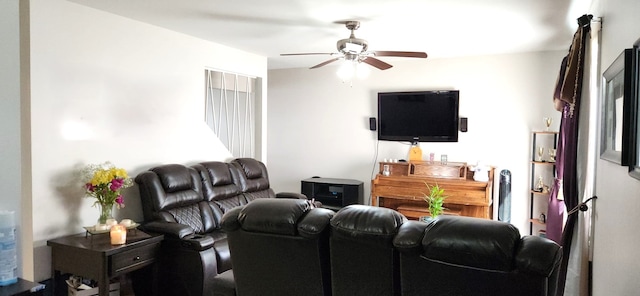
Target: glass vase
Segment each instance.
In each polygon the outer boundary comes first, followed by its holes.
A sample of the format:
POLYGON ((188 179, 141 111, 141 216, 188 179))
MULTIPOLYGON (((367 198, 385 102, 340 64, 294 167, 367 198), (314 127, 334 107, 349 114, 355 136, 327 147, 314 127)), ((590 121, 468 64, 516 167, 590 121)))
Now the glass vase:
POLYGON ((106 224, 106 223, 108 219, 113 219, 113 214, 112 216, 114 205, 115 204, 106 204, 98 203, 98 206, 100 214, 98 221, 99 224, 106 224))

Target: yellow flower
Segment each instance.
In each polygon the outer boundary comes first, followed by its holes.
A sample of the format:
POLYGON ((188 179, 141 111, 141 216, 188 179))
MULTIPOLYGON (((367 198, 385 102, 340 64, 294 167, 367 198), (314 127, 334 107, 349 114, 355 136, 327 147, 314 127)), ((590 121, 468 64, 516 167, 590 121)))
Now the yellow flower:
POLYGON ((129 178, 127 172, 122 168, 117 168, 109 162, 97 165, 88 165, 83 171, 85 192, 89 196, 96 198, 96 202, 93 205, 98 204, 109 207, 116 203, 117 208, 124 207, 124 200, 121 191, 122 189, 133 186, 133 182, 131 178, 129 178))

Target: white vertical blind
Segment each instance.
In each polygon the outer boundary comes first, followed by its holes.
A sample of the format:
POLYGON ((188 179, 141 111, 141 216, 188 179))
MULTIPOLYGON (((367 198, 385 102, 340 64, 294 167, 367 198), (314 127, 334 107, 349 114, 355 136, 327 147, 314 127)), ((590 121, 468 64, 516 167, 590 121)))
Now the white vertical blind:
POLYGON ((255 89, 256 85, 256 78, 230 73, 207 69, 205 72, 206 86, 205 103, 205 121, 231 153, 235 157, 255 157, 255 138, 256 120, 255 107, 256 93, 255 89))

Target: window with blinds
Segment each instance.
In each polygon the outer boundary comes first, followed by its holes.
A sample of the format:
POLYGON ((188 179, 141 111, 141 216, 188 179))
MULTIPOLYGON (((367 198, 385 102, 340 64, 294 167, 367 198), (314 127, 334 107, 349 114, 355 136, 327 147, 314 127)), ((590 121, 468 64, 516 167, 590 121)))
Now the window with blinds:
POLYGON ((206 69, 205 72, 206 86, 205 103, 205 121, 234 157, 249 157, 254 158, 256 151, 256 78, 232 73, 227 73, 219 71, 206 69))

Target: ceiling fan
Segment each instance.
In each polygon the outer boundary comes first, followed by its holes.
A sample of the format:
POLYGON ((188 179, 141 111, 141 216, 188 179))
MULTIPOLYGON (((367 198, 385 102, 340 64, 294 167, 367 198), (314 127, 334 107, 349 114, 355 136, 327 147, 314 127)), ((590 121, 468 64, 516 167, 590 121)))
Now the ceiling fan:
POLYGON ((338 53, 303 53, 281 54, 281 56, 312 55, 331 55, 336 57, 311 67, 310 69, 318 68, 339 60, 346 60, 356 62, 362 62, 368 64, 381 70, 386 70, 393 66, 375 57, 399 57, 422 58, 427 58, 427 54, 423 52, 397 51, 368 51, 368 43, 365 39, 355 38, 354 31, 358 29, 360 25, 360 21, 347 21, 345 24, 346 28, 351 31, 350 37, 346 39, 342 39, 337 42, 338 53))

